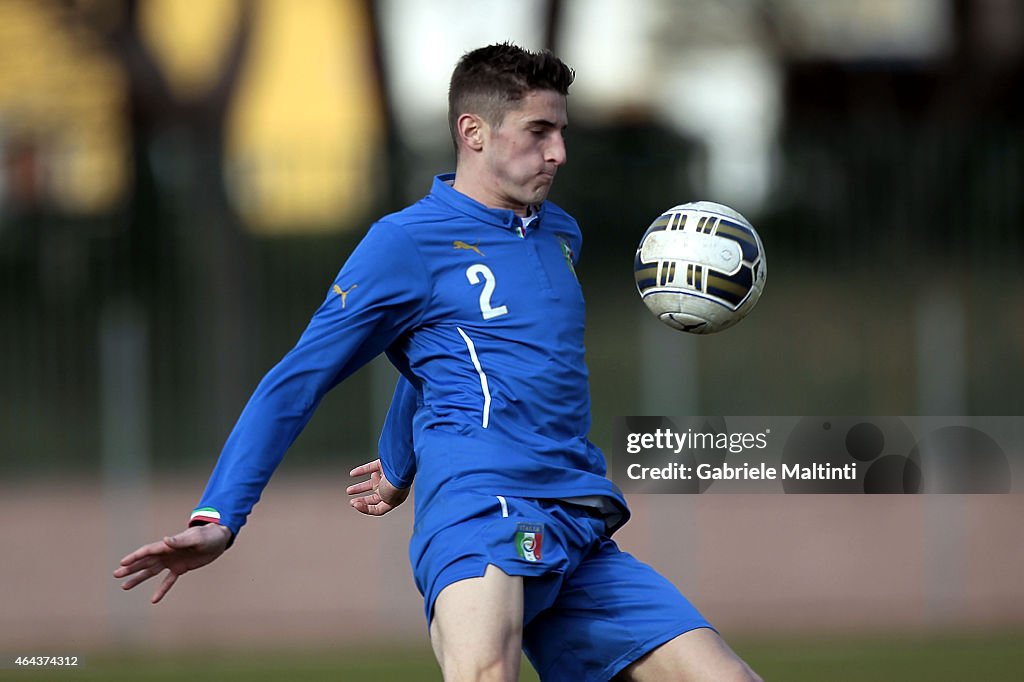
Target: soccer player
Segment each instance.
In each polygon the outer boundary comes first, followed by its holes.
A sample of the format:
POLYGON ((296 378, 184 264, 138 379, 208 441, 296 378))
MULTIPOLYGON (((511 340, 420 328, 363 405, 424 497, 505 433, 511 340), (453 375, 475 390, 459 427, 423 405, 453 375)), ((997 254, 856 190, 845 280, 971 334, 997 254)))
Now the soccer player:
POLYGON ((603 454, 589 441, 590 401, 583 346, 584 302, 575 272, 582 239, 576 221, 546 199, 558 169, 566 162, 567 93, 575 74, 554 55, 502 44, 471 51, 455 67, 449 91, 449 123, 457 154, 456 174, 438 176, 426 198, 375 223, 348 259, 297 345, 262 380, 231 433, 187 530, 129 553, 115 572, 127 590, 169 568, 151 601, 159 602, 181 574, 215 560, 231 544, 276 467, 326 391, 383 351, 401 373, 380 441, 379 458, 352 471, 371 478, 348 487, 354 509, 378 516, 404 502, 415 477, 415 526, 410 546, 415 582, 423 594, 432 645, 446 680, 516 680, 522 648, 543 680, 758 680, 674 586, 618 547, 610 537, 630 516, 623 494, 607 479, 603 454))

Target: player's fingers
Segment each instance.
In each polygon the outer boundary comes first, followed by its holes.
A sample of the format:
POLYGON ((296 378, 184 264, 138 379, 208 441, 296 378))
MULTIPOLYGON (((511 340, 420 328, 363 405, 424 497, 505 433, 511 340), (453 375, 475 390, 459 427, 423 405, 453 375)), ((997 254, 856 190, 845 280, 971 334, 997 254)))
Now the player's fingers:
POLYGON ((383 501, 379 495, 374 494, 356 499, 361 503, 358 509, 363 513, 370 516, 381 516, 394 508, 388 503, 383 501))
POLYGON ((382 501, 369 505, 368 509, 369 511, 369 515, 376 516, 381 516, 385 514, 393 508, 390 504, 382 501))
POLYGON ((373 494, 362 497, 355 498, 350 501, 350 505, 357 511, 363 514, 369 515, 373 515, 370 510, 371 504, 379 503, 380 499, 378 495, 373 494))
POLYGON ((168 536, 164 538, 164 543, 168 546, 176 550, 196 548, 202 545, 204 541, 204 537, 199 527, 193 527, 187 529, 172 536, 168 536))
POLYGON ((116 569, 113 574, 115 578, 122 578, 142 570, 147 569, 156 565, 162 563, 162 557, 158 555, 144 557, 126 566, 122 566, 116 569))
POLYGON ((141 570, 136 573, 128 580, 122 584, 121 588, 124 590, 130 590, 139 584, 160 573, 163 568, 162 566, 154 566, 141 570))
POLYGON ((170 590, 180 576, 172 571, 167 575, 153 595, 151 599, 151 603, 155 604, 161 601, 163 598, 170 590))
MULTIPOLYGON (((201 527, 196 527, 172 537, 165 538, 165 542, 177 552, 177 557, 182 557, 206 553, 216 550, 224 536, 218 536, 201 532, 201 527)), ((224 546, 219 546, 222 551, 224 546)))
POLYGON ((122 558, 119 563, 123 566, 127 566, 139 560, 151 555, 165 554, 174 550, 161 540, 156 542, 150 543, 139 548, 122 558))
POLYGON ((346 493, 350 495, 354 495, 372 491, 373 487, 373 483, 371 480, 367 480, 347 487, 346 493))
POLYGON ((379 471, 381 466, 379 458, 356 467, 350 471, 350 476, 355 477, 369 474, 374 471, 379 471))

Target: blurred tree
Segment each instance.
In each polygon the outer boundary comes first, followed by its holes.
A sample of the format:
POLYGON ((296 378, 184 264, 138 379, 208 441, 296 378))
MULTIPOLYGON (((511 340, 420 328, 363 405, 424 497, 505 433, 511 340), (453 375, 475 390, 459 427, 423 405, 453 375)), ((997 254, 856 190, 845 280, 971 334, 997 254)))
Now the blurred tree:
MULTIPOLYGON (((368 20, 373 69, 384 123, 385 151, 385 175, 388 179, 387 187, 381 196, 385 211, 397 210, 418 195, 422 188, 410 185, 413 173, 409 172, 415 161, 410 153, 407 141, 403 139, 396 111, 397 105, 391 91, 394 65, 388 62, 386 44, 387 27, 384 22, 384 14, 379 0, 361 0, 364 13, 368 20)), ((564 2, 560 0, 546 0, 542 9, 543 47, 557 54, 564 12, 564 2)))
POLYGON ((391 94, 391 83, 389 67, 385 50, 385 30, 379 4, 376 0, 361 0, 368 22, 370 38, 371 61, 383 118, 384 138, 384 158, 382 163, 385 167, 386 187, 380 196, 385 212, 396 210, 404 203, 403 193, 408 184, 405 170, 407 166, 406 151, 395 114, 395 104, 391 94))
POLYGON ((241 0, 237 3, 237 17, 209 86, 182 93, 175 90, 144 36, 141 18, 144 3, 140 0, 61 0, 66 28, 75 36, 108 52, 122 68, 127 85, 126 110, 133 186, 125 207, 124 249, 116 270, 124 275, 114 283, 112 295, 136 298, 150 313, 156 343, 173 343, 172 338, 194 342, 198 368, 208 402, 195 412, 208 412, 212 427, 222 433, 229 428, 243 399, 251 322, 245 235, 229 199, 223 168, 227 117, 246 59, 258 3, 241 0), (160 329, 154 315, 156 298, 183 295, 186 314, 164 322, 175 329, 160 329), (195 334, 181 334, 182 320, 194 320, 195 334))
POLYGON ((559 54, 560 40, 564 10, 564 2, 561 0, 549 0, 545 3, 543 23, 544 21, 544 48, 556 54, 559 54))
POLYGON ((922 256, 946 266, 962 267, 974 263, 1013 265, 1022 245, 1019 227, 1024 211, 1024 200, 1018 188, 1024 138, 1020 124, 1024 103, 1024 5, 1006 0, 952 0, 949 4, 947 44, 927 55, 820 54, 812 58, 796 53, 784 54, 786 119, 783 132, 783 182, 774 205, 781 210, 775 220, 787 223, 791 235, 799 234, 803 250, 844 260, 863 257, 868 247, 886 264, 920 263, 922 256))

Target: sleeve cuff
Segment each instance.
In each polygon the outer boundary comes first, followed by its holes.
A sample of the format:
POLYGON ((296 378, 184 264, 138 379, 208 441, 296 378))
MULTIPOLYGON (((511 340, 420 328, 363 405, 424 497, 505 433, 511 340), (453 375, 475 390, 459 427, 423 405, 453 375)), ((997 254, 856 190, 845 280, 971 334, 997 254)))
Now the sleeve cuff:
MULTIPOLYGON (((193 527, 206 525, 211 523, 219 525, 222 525, 220 513, 216 509, 209 507, 204 507, 194 510, 191 515, 188 526, 193 527)), ((226 548, 230 548, 234 543, 236 536, 235 531, 225 525, 231 534, 226 548)))
POLYGON ((391 485, 399 489, 407 489, 413 484, 413 476, 407 474, 405 477, 398 475, 384 458, 381 456, 381 467, 385 477, 391 485))

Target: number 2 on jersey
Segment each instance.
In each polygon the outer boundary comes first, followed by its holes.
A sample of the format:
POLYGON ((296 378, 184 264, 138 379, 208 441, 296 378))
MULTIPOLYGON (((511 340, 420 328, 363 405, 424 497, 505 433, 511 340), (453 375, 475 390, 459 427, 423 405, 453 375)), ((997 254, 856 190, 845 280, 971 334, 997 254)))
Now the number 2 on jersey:
POLYGON ((496 284, 496 280, 492 271, 485 264, 473 264, 466 271, 467 279, 472 286, 480 283, 480 277, 483 276, 484 284, 479 300, 481 312, 484 320, 489 320, 507 314, 509 309, 505 306, 492 307, 491 300, 496 284))

